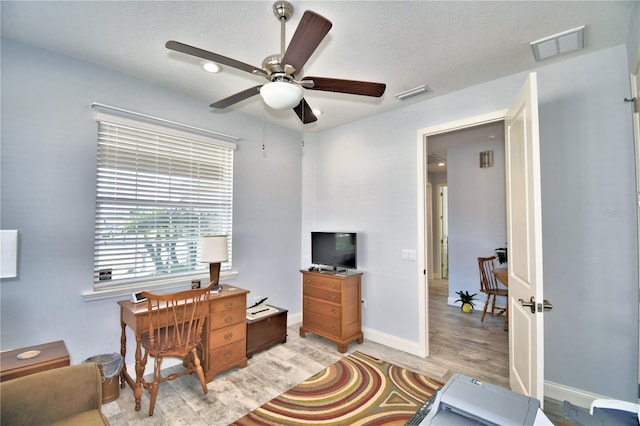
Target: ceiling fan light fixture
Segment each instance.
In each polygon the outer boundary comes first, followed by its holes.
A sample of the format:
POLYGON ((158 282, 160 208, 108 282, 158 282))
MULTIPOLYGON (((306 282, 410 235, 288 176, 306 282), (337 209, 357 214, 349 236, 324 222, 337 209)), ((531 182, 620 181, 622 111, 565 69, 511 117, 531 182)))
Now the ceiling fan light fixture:
POLYGON ((277 110, 291 109, 297 106, 302 99, 303 95, 302 89, 295 84, 279 81, 275 81, 263 85, 260 90, 260 94, 266 104, 270 107, 277 110))
POLYGON ((221 67, 217 64, 213 62, 205 62, 202 64, 202 68, 207 72, 212 73, 218 73, 221 71, 221 67))

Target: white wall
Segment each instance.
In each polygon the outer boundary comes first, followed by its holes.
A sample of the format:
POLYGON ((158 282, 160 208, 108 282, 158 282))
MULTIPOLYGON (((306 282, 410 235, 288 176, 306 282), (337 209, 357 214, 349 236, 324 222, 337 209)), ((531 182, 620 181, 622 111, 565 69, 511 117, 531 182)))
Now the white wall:
MULTIPOLYGON (((448 166, 449 210, 449 302, 458 300, 457 291, 467 291, 472 294, 477 293, 476 309, 482 309, 486 296, 479 292, 480 285, 477 258, 493 256, 496 248, 505 247, 506 235, 506 201, 504 140, 496 140, 456 146, 447 151, 448 166), (486 150, 494 150, 494 166, 489 168, 479 168, 479 153, 486 150)), ((499 305, 504 306, 504 300, 499 300, 499 305)), ((496 267, 501 265, 496 261, 496 267)))
MULTIPOLYGON (((237 113, 229 114, 211 112, 206 100, 193 99, 123 75, 14 42, 2 39, 1 225, 3 229, 19 229, 19 278, 2 280, 1 289, 1 349, 17 348, 60 339, 65 341, 73 363, 81 362, 89 356, 120 351, 119 310, 115 298, 84 303, 81 293, 92 289, 93 261, 93 235, 95 204, 95 175, 97 128, 90 105, 99 102, 241 137, 235 156, 234 185, 234 267, 240 274, 233 284, 250 290, 249 303, 253 296, 269 296, 269 303, 300 312, 300 298, 298 266, 300 255, 300 134, 267 125, 263 136, 263 123, 237 113)), ((133 347, 129 345, 127 363, 133 361, 133 347)))
MULTIPOLYGON (((118 310, 114 300, 83 302, 80 293, 91 288, 95 178, 95 125, 89 105, 97 101, 240 136, 235 173, 234 261, 241 274, 235 283, 295 313, 300 313, 300 279, 297 268, 309 266, 309 231, 339 229, 360 232, 359 260, 367 306, 363 313, 365 330, 412 344, 418 341, 417 263, 400 259, 402 249, 417 249, 417 129, 506 108, 526 77, 520 73, 307 137, 301 150, 299 135, 267 125, 266 153, 261 151, 262 123, 237 114, 211 113, 205 100, 197 100, 100 68, 2 40, 1 227, 21 230, 19 279, 3 281, 0 287, 2 350, 64 338, 75 364, 94 354, 119 350, 118 310)), ((630 107, 621 100, 629 94, 626 49, 621 46, 539 68, 545 289, 556 309, 546 317, 546 380, 620 399, 635 400, 637 388, 638 331, 635 187, 630 107)))
MULTIPOLYGON (((622 100, 629 92, 626 48, 619 46, 580 57, 542 65, 538 70, 540 109, 545 293, 556 308, 545 316, 545 380, 573 388, 632 401, 637 397, 638 323, 638 251, 636 238, 634 158, 630 109, 622 100)), ((417 303, 419 270, 416 263, 401 259, 401 249, 417 249, 417 184, 416 133, 419 129, 507 108, 525 79, 526 74, 518 74, 431 99, 316 135, 303 159, 302 266, 309 266, 308 234, 311 230, 336 228, 358 231, 365 237, 360 247, 360 267, 363 271, 363 293, 368 305, 363 312, 365 330, 373 330, 377 336, 394 336, 410 342, 418 342, 418 318, 417 303)))

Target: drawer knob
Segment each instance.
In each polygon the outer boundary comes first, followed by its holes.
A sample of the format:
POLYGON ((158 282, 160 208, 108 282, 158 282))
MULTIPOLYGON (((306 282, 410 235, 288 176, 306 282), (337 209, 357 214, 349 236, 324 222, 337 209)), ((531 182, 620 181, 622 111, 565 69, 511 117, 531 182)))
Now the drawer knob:
POLYGON ((228 309, 233 307, 233 302, 226 302, 224 306, 228 309))
POLYGON ((334 308, 332 308, 331 311, 332 314, 336 314, 337 312, 338 311, 334 308))
POLYGON ((233 332, 229 332, 225 334, 224 339, 226 340, 230 340, 233 336, 233 332))
POLYGON ((335 300, 337 299, 337 295, 335 294, 330 294, 330 298, 331 300, 335 300))
POLYGON ((224 323, 229 323, 233 321, 233 317, 231 316, 227 317, 226 317, 224 321, 226 322, 224 323))
POLYGON ((305 289, 304 293, 308 295, 309 294, 311 294, 311 289, 305 289))

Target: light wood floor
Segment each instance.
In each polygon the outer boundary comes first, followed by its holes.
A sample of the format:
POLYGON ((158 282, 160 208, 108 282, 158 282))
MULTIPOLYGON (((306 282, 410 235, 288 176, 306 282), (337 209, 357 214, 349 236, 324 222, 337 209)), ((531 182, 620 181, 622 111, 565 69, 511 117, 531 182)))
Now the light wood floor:
MULTIPOLYGON (((236 368, 218 375, 208 384, 209 394, 204 395, 195 376, 186 376, 160 385, 154 416, 148 417, 148 395, 144 392, 141 411, 135 412, 132 391, 128 388, 120 389, 120 396, 116 401, 103 405, 102 410, 112 425, 227 425, 341 358, 334 344, 310 333, 303 339, 299 337, 298 324, 288 328, 287 342, 255 355, 245 369, 236 368)), ((487 316, 484 322, 480 322, 482 303, 477 303, 476 311, 471 314, 463 314, 459 308, 447 305, 447 281, 435 280, 430 283, 430 357, 422 358, 367 340, 361 346, 355 342, 349 345, 349 352, 360 351, 440 380, 445 381, 456 371, 497 385, 508 387, 508 333, 503 330, 503 318, 487 316)), ((568 421, 561 416, 561 406, 557 401, 545 400, 545 411, 555 424, 568 421)), ((182 368, 177 366, 166 370, 182 368)))

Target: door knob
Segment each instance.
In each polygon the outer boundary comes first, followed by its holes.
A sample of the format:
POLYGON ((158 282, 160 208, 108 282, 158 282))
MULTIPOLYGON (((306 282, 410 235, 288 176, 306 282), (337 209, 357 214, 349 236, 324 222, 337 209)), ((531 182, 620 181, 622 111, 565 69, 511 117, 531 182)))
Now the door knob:
POLYGON ((538 304, 536 305, 534 296, 531 296, 530 300, 526 301, 522 299, 518 299, 522 306, 530 308, 532 314, 536 313, 536 307, 538 312, 546 311, 550 311, 553 309, 553 305, 547 300, 543 300, 543 304, 538 304))
POLYGON ((520 298, 521 299, 518 299, 520 303, 523 307, 529 307, 531 311, 532 314, 535 314, 536 305, 535 302, 535 298, 532 296, 531 295, 530 301, 526 301, 520 298))

